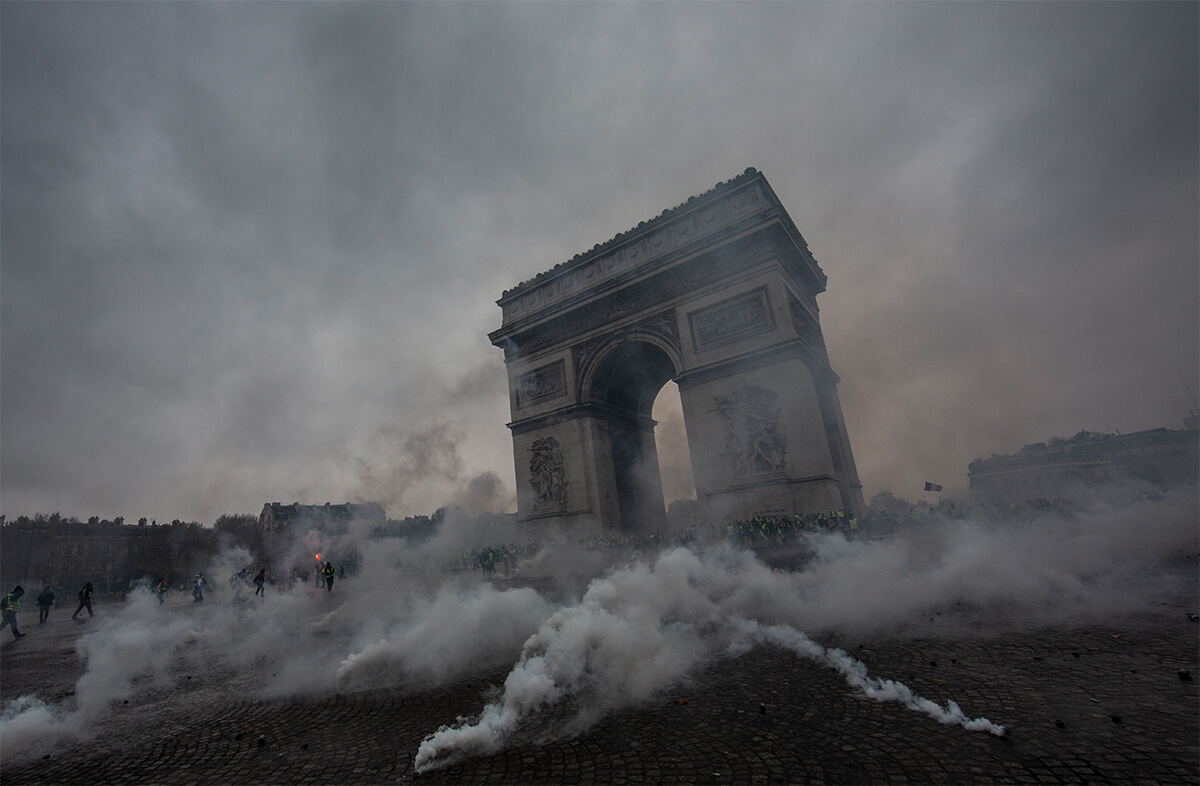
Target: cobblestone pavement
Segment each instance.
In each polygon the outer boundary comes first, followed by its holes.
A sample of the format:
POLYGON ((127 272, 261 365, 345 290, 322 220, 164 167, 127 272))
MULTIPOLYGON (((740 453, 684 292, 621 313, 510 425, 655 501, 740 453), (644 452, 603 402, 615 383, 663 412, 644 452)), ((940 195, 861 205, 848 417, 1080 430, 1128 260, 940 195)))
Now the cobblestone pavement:
MULTIPOLYGON (((900 635, 861 641, 825 639, 867 663, 872 676, 898 680, 935 702, 957 701, 969 717, 985 717, 1010 729, 1007 738, 945 725, 897 704, 872 702, 851 689, 836 672, 767 646, 712 665, 639 707, 617 711, 577 736, 563 735, 562 717, 544 718, 540 728, 502 751, 417 776, 411 766, 422 738, 460 716, 475 717, 507 671, 496 671, 418 694, 381 690, 301 700, 257 700, 236 674, 179 681, 179 688, 150 690, 113 710, 90 739, 61 744, 43 759, 9 761, 0 770, 4 785, 44 783, 64 784, 393 783, 1161 783, 1200 783, 1200 650, 1197 625, 1177 603, 1152 615, 1102 626, 983 634, 938 629, 940 619, 900 635)), ((2 643, 3 697, 17 696, 50 663, 58 664, 56 681, 42 695, 68 691, 79 670, 73 647, 81 626, 61 615, 39 631, 37 648, 20 649, 36 637, 2 643)))

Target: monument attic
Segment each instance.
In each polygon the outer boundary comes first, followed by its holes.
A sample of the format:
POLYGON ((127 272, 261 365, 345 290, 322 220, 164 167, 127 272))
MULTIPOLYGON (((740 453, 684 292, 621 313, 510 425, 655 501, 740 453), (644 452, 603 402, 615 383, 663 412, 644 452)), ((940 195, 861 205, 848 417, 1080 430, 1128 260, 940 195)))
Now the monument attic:
POLYGON ((743 174, 507 291, 497 302, 503 310, 502 326, 488 336, 504 353, 508 373, 519 521, 590 530, 655 531, 666 525, 651 409, 659 390, 671 379, 678 384, 698 501, 709 521, 727 521, 763 514, 863 509, 861 490, 820 325, 816 300, 828 280, 764 176, 753 168, 743 174))

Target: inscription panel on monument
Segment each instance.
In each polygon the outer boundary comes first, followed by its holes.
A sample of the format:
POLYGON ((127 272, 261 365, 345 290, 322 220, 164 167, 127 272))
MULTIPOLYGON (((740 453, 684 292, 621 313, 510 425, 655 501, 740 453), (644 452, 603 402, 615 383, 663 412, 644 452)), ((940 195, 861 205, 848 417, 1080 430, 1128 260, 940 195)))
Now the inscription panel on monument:
POLYGON ((771 309, 766 287, 764 286, 745 294, 693 312, 688 315, 694 347, 697 352, 776 329, 771 309))
POLYGON ((519 376, 516 383, 517 407, 522 408, 527 407, 537 403, 567 395, 564 362, 560 360, 554 363, 534 369, 519 376))

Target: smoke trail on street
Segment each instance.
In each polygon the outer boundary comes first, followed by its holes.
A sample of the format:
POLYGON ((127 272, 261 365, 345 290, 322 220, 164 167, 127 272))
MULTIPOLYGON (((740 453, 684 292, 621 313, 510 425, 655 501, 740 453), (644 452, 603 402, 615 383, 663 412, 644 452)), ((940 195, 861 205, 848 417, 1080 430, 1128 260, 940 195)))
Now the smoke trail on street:
POLYGON ((680 547, 666 551, 654 563, 634 562, 592 582, 579 603, 556 611, 525 644, 521 657, 506 679, 500 699, 486 705, 477 721, 442 727, 422 741, 414 761, 414 770, 422 772, 501 749, 537 712, 552 711, 569 699, 577 710, 564 731, 575 734, 613 708, 649 698, 722 652, 744 651, 759 643, 773 643, 838 671, 850 685, 876 701, 896 701, 945 723, 1002 734, 1003 728, 985 719, 969 720, 952 701, 946 709, 918 696, 901 683, 868 677, 865 665, 839 650, 827 650, 787 624, 764 626, 744 615, 755 607, 775 608, 775 616, 787 618, 797 610, 790 603, 759 604, 759 597, 795 598, 795 575, 772 571, 748 553, 723 546, 701 554, 680 547))
POLYGON ((874 701, 899 703, 912 710, 923 713, 943 724, 960 726, 969 731, 986 731, 998 736, 1006 735, 1005 728, 985 718, 968 719, 956 702, 950 700, 945 707, 914 693, 908 686, 896 681, 868 676, 866 665, 840 649, 823 647, 801 632, 784 625, 762 626, 751 620, 733 620, 732 625, 743 638, 730 647, 731 654, 740 654, 755 643, 775 644, 811 661, 824 665, 838 672, 850 686, 874 701))

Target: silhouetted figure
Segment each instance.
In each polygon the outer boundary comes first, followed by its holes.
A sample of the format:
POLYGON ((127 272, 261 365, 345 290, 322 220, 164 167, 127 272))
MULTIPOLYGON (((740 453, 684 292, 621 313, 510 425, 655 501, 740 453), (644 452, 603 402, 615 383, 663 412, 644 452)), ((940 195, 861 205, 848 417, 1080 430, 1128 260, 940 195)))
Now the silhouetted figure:
POLYGON ((196 580, 192 595, 194 599, 194 602, 201 602, 204 600, 203 593, 206 583, 202 574, 196 574, 196 580))
POLYGON ((168 589, 168 585, 164 576, 160 581, 156 587, 156 591, 160 605, 165 605, 164 596, 168 589))
POLYGON ((0 625, 0 631, 6 626, 11 626, 14 638, 20 638, 27 635, 19 632, 16 615, 20 605, 20 599, 24 593, 23 589, 20 585, 16 585, 13 590, 4 597, 0 610, 2 613, 3 621, 0 625))
POLYGON ((323 572, 325 579, 327 591, 331 591, 333 586, 335 575, 335 570, 331 562, 327 562, 322 572, 323 572))
POLYGON ((52 606, 56 596, 48 584, 46 585, 39 595, 36 602, 39 610, 39 625, 48 620, 49 611, 52 606))
POLYGON ((234 601, 240 600, 240 593, 245 583, 246 569, 243 568, 231 576, 229 581, 230 587, 234 589, 234 601))
POLYGON ((255 576, 253 581, 256 586, 255 597, 261 595, 265 597, 266 570, 261 568, 255 576))
POLYGON ((91 598, 94 592, 94 588, 91 582, 87 582, 78 594, 80 602, 78 607, 71 617, 76 620, 76 615, 81 611, 86 608, 90 617, 94 616, 91 604, 91 598))

